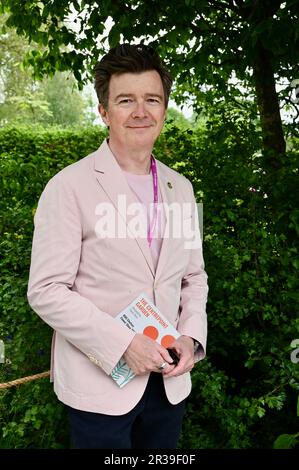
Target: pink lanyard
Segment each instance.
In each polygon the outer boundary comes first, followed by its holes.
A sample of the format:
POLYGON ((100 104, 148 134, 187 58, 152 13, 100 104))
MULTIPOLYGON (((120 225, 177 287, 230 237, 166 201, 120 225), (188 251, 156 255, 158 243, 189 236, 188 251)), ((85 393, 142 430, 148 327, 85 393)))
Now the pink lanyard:
POLYGON ((152 225, 151 223, 148 232, 147 238, 148 240, 149 246, 151 245, 153 232, 156 224, 157 217, 157 213, 158 193, 158 185, 157 170, 157 166, 155 160, 153 156, 151 156, 151 169, 153 177, 153 181, 154 201, 154 211, 152 225))

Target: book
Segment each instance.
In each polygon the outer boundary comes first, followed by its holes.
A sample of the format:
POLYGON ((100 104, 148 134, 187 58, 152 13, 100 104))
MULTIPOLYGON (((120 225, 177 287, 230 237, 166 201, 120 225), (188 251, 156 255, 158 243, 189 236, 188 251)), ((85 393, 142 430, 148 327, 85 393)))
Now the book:
MULTIPOLYGON (((137 333, 143 334, 156 341, 164 347, 169 349, 173 343, 180 335, 180 334, 169 321, 169 320, 165 318, 155 305, 150 301, 144 293, 142 293, 137 297, 123 310, 118 314, 115 318, 122 322, 127 327, 137 333)), ((112 371, 111 376, 120 388, 124 387, 135 375, 122 357, 112 371)))

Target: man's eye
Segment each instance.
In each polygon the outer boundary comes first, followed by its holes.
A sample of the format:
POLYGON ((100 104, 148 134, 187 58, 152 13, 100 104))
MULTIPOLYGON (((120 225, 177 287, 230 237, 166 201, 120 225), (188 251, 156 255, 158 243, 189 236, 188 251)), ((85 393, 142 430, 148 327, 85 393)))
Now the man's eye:
POLYGON ((155 98, 148 98, 148 101, 154 103, 159 103, 159 100, 155 98))
POLYGON ((130 99, 123 99, 119 101, 120 104, 124 104, 132 102, 132 100, 130 99))

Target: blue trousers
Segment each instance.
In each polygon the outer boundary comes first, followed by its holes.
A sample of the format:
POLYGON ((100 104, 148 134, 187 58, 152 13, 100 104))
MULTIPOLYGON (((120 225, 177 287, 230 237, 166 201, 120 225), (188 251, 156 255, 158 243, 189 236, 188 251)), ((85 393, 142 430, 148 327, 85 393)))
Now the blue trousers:
POLYGON ((131 411, 123 415, 116 416, 78 410, 67 406, 70 426, 71 442, 71 447, 79 449, 154 449, 176 449, 181 430, 186 400, 174 405, 170 404, 165 393, 162 375, 158 373, 151 373, 146 389, 140 401, 131 411))

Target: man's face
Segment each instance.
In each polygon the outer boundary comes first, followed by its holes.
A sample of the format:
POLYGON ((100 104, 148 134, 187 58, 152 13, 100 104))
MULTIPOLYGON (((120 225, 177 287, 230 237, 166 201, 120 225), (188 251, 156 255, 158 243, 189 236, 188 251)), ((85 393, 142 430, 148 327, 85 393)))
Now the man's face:
POLYGON ((125 73, 118 75, 112 75, 109 85, 109 97, 107 109, 100 105, 99 110, 103 120, 109 128, 109 138, 115 145, 130 149, 139 150, 151 148, 159 135, 163 126, 166 113, 164 93, 162 82, 160 76, 157 71, 153 70, 137 74, 133 73, 125 73))

